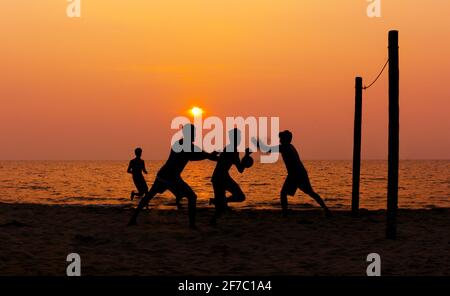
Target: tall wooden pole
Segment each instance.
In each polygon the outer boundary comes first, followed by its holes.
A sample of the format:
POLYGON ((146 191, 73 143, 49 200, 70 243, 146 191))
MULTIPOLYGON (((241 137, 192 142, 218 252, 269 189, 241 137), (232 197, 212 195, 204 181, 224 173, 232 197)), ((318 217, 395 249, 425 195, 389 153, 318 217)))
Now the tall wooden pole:
POLYGON ((359 204, 360 182, 360 172, 361 150, 361 137, 362 115, 362 97, 363 83, 361 77, 355 77, 355 106, 354 129, 354 134, 353 157, 353 166, 352 189, 352 216, 359 216, 359 204))
POLYGON ((386 237, 390 239, 395 239, 397 232, 397 222, 396 224, 398 201, 398 181, 399 159, 399 58, 398 35, 398 31, 390 31, 389 34, 389 141, 388 145, 389 149, 388 156, 388 181, 387 204, 387 218, 386 237))

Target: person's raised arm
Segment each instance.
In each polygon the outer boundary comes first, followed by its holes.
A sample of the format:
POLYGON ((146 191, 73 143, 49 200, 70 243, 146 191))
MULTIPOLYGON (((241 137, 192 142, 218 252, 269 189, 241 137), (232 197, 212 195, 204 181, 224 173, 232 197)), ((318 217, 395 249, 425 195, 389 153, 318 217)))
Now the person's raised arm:
POLYGON ((252 137, 251 141, 258 149, 265 153, 279 152, 280 148, 280 146, 278 145, 270 146, 265 144, 262 140, 252 137))
POLYGON ((189 160, 194 161, 198 161, 208 159, 208 160, 217 161, 218 159, 218 152, 214 151, 210 153, 203 151, 198 147, 197 146, 193 146, 193 152, 190 152, 189 155, 189 160), (194 151, 199 151, 197 152, 194 151))
POLYGON ((132 161, 130 161, 129 164, 127 171, 127 173, 132 174, 132 161))
POLYGON ((146 174, 148 174, 147 169, 146 171, 145 161, 143 161, 143 172, 146 174))

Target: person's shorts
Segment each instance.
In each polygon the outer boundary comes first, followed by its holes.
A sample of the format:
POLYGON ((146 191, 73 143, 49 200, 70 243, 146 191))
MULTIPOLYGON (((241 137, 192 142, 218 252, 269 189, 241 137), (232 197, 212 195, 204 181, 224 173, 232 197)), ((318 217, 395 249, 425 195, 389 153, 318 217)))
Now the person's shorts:
POLYGON ((299 189, 306 193, 309 193, 313 191, 313 190, 308 177, 304 177, 292 176, 288 175, 286 178, 282 188, 281 193, 284 194, 291 196, 295 195, 296 190, 299 189))
POLYGON ((157 176, 151 190, 153 190, 157 193, 162 193, 168 190, 178 198, 187 197, 195 197, 196 195, 194 191, 192 189, 185 181, 180 178, 178 178, 174 180, 169 180, 161 179, 163 178, 157 176))

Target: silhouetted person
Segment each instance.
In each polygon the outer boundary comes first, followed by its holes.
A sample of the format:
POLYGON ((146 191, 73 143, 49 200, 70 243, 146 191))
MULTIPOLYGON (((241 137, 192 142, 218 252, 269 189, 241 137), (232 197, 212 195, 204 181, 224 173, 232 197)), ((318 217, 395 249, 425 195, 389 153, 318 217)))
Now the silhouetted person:
POLYGON ((195 137, 195 128, 192 124, 188 124, 183 127, 183 138, 174 143, 168 159, 158 172, 154 182, 148 193, 141 200, 131 218, 128 225, 136 225, 138 214, 149 202, 156 194, 165 192, 167 189, 174 194, 178 203, 184 197, 188 197, 189 228, 196 228, 195 220, 196 210, 196 204, 197 196, 192 189, 181 177, 182 172, 189 161, 195 161, 207 159, 213 160, 217 160, 217 153, 208 153, 203 151, 198 147, 193 144, 195 137))
POLYGON ((130 199, 133 200, 135 196, 142 197, 148 192, 148 186, 144 178, 143 173, 148 174, 146 169, 144 160, 141 159, 142 152, 142 148, 135 148, 135 154, 136 158, 132 159, 129 164, 127 171, 130 174, 132 174, 133 181, 136 187, 138 192, 131 191, 130 199))
POLYGON ((211 180, 213 185, 214 194, 214 198, 209 201, 215 204, 215 212, 213 217, 211 220, 211 224, 216 224, 217 219, 218 219, 227 207, 229 202, 243 202, 245 199, 245 195, 238 184, 233 180, 229 173, 229 171, 234 164, 239 172, 239 173, 243 173, 244 169, 251 166, 252 162, 248 160, 251 153, 247 147, 243 161, 241 161, 238 150, 238 146, 241 141, 241 132, 236 128, 229 131, 229 136, 230 142, 220 154, 211 180), (226 197, 226 191, 230 192, 232 196, 226 197))
POLYGON ((288 203, 287 196, 294 196, 297 189, 301 190, 306 194, 312 197, 324 210, 327 217, 331 217, 331 212, 325 204, 321 197, 313 190, 306 170, 300 159, 298 152, 291 143, 292 139, 292 133, 288 130, 279 133, 280 145, 270 147, 253 138, 252 140, 258 147, 262 147, 264 152, 277 152, 281 153, 284 162, 288 173, 280 194, 280 198, 283 216, 287 216, 288 212, 288 203))

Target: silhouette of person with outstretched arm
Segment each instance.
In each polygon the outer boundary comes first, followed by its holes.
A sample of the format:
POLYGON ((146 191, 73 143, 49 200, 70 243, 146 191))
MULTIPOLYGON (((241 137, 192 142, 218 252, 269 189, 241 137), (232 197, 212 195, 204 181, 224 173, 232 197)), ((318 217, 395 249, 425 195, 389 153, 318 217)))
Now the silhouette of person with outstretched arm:
POLYGON ((178 205, 180 200, 184 197, 188 197, 189 228, 196 229, 196 204, 197 196, 190 186, 182 179, 181 174, 189 161, 197 161, 206 159, 213 160, 217 160, 217 152, 209 153, 203 151, 193 143, 195 139, 195 127, 191 124, 187 124, 182 128, 183 138, 173 144, 167 161, 159 170, 152 186, 146 195, 141 200, 134 212, 128 224, 129 225, 136 225, 138 214, 150 201, 156 194, 165 192, 167 189, 174 194, 178 205))
POLYGON ((142 148, 135 148, 135 154, 136 158, 132 159, 129 163, 127 171, 130 174, 132 174, 133 181, 136 187, 138 192, 131 191, 130 199, 133 200, 135 196, 142 197, 148 192, 148 186, 143 175, 143 173, 147 174, 147 169, 146 171, 145 163, 143 159, 141 159, 142 153, 142 148))
POLYGON ((229 131, 229 136, 230 142, 220 154, 211 180, 213 185, 214 195, 214 199, 210 199, 210 203, 214 203, 215 207, 215 212, 213 217, 211 220, 211 224, 215 225, 218 219, 223 213, 228 206, 228 203, 233 202, 242 202, 246 199, 245 195, 238 184, 233 180, 229 173, 230 168, 234 165, 240 173, 253 164, 252 160, 250 156, 251 153, 247 147, 245 155, 241 161, 239 154, 238 147, 241 141, 241 131, 236 128, 229 131), (226 197, 226 191, 230 192, 232 196, 226 197))
POLYGON ((264 152, 277 152, 281 153, 284 162, 288 173, 280 194, 280 201, 281 203, 283 216, 288 216, 288 201, 287 196, 294 196, 297 189, 301 190, 306 194, 313 198, 324 210, 327 217, 332 217, 331 211, 330 211, 320 196, 320 195, 315 192, 312 187, 306 169, 301 161, 298 153, 294 146, 291 144, 292 138, 292 133, 287 130, 279 133, 280 145, 270 147, 266 145, 259 140, 252 138, 253 143, 264 152))

